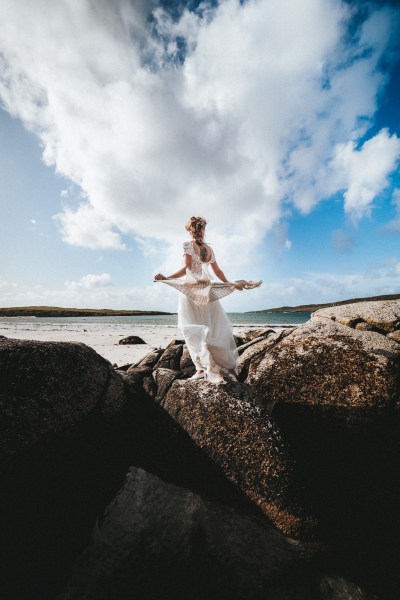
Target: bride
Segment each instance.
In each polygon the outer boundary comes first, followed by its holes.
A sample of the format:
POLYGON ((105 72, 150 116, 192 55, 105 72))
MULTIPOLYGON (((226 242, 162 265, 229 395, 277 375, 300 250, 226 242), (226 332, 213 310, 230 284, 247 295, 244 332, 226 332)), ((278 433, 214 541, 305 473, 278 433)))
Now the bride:
MULTIPOLYGON (((155 276, 155 281, 162 281, 171 285, 183 292, 179 296, 178 319, 178 326, 183 335, 193 362, 197 370, 190 380, 205 379, 214 383, 219 383, 223 381, 222 373, 231 370, 235 369, 238 356, 236 345, 232 333, 232 325, 217 299, 230 293, 235 289, 243 289, 248 282, 229 282, 216 262, 214 252, 210 245, 204 241, 206 221, 203 217, 191 217, 185 227, 191 237, 191 241, 185 242, 183 246, 185 265, 178 271, 166 278, 162 273, 155 276), (222 283, 213 283, 208 269, 209 265, 222 283), (176 279, 186 275, 184 283, 176 279)), ((257 287, 254 283, 251 287, 257 287)))

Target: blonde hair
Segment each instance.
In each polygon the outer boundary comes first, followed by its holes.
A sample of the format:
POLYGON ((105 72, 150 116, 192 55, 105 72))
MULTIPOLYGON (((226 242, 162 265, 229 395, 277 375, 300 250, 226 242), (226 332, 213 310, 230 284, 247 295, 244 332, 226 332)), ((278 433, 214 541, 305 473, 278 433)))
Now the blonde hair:
POLYGON ((203 240, 203 230, 208 222, 202 217, 198 217, 192 216, 186 224, 185 226, 186 230, 190 233, 192 237, 195 242, 199 247, 201 260, 205 263, 207 256, 207 248, 203 240))

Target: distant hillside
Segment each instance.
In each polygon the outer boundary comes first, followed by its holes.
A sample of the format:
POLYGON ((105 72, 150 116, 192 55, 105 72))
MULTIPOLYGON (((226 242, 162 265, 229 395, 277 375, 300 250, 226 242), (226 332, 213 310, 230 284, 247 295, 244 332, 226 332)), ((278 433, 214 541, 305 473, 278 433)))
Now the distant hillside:
POLYGON ((132 316, 155 315, 168 315, 173 313, 158 311, 123 310, 103 309, 82 309, 44 306, 30 306, 26 307, 18 307, 0 308, 0 317, 15 317, 24 316, 47 317, 82 317, 105 316, 132 316))
POLYGON ((383 295, 364 298, 358 298, 345 300, 331 303, 323 304, 319 304, 301 305, 293 307, 289 306, 253 311, 252 312, 262 313, 279 312, 313 312, 319 309, 348 304, 367 301, 394 300, 400 299, 400 294, 394 294, 390 295, 383 295))

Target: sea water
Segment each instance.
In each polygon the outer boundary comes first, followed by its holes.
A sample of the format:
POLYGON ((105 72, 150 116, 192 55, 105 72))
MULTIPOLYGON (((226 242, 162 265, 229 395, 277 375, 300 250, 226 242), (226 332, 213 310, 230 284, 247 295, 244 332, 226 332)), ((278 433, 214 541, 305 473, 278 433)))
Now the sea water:
MULTIPOLYGON (((148 315, 126 316, 74 317, 15 317, 1 318, 2 321, 22 321, 26 323, 47 323, 57 325, 82 324, 113 325, 164 325, 177 326, 177 314, 170 315, 148 315)), ((309 320, 311 312, 245 312, 243 313, 227 313, 233 326, 293 326, 302 324, 309 320)))

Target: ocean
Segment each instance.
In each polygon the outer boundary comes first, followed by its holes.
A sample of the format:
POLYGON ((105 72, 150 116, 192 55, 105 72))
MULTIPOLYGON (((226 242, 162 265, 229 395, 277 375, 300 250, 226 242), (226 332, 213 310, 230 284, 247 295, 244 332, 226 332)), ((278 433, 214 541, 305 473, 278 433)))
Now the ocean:
MULTIPOLYGON (((17 321, 27 323, 31 323, 42 324, 47 323, 56 325, 71 324, 124 325, 164 325, 176 326, 177 322, 177 314, 170 315, 156 315, 122 316, 80 317, 15 317, 1 318, 1 321, 17 321)), ((235 326, 268 326, 299 325, 309 320, 311 312, 273 312, 269 313, 251 312, 243 313, 227 313, 234 327, 235 326)))

